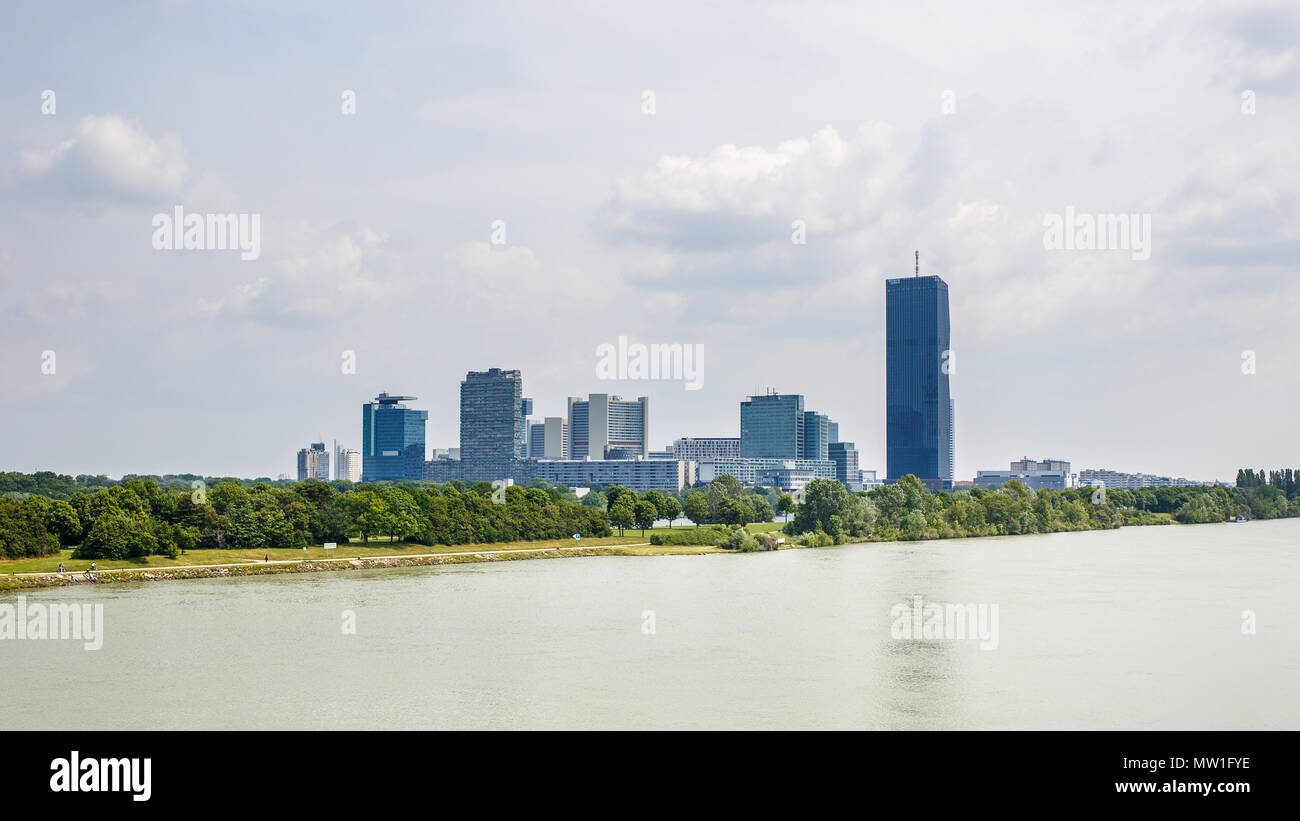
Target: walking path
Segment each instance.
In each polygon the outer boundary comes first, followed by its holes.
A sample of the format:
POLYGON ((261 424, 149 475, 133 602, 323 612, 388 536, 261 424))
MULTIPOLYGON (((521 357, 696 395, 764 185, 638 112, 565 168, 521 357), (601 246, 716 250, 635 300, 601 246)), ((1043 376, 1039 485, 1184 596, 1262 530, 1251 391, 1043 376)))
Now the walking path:
MULTIPOLYGON (((341 556, 328 558, 261 561, 255 560, 234 563, 195 565, 177 565, 135 568, 110 568, 93 570, 65 571, 63 575, 73 576, 90 574, 132 572, 145 572, 178 569, 211 568, 257 566, 271 564, 284 564, 326 562, 355 561, 358 557, 341 556)), ((603 549, 648 546, 650 542, 639 543, 523 548, 508 548, 504 549, 393 555, 360 557, 363 560, 406 559, 433 557, 474 555, 485 556, 504 553, 603 549)), ((12 576, 40 576, 59 575, 56 570, 46 571, 13 573, 12 576)))

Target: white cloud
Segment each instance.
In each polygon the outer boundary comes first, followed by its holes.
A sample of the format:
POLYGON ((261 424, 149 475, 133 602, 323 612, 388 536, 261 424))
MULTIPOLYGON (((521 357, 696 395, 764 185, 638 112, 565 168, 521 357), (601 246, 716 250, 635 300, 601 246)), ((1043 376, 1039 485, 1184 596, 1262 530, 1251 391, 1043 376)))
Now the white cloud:
POLYGON ((183 145, 178 137, 169 134, 156 139, 148 134, 140 123, 114 114, 85 116, 78 122, 74 136, 49 149, 24 150, 20 156, 20 169, 24 178, 31 184, 62 193, 112 199, 177 194, 182 191, 190 175, 183 145))

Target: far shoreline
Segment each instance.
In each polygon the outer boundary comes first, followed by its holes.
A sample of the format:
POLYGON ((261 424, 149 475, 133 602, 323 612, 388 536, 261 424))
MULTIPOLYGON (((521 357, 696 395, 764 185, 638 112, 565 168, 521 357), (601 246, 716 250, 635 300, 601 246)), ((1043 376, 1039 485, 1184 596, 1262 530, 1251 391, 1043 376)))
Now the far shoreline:
MULTIPOLYGON (((0 575, 0 594, 30 590, 109 583, 144 582, 205 578, 229 578, 292 573, 325 572, 433 566, 486 562, 604 556, 646 556, 731 554, 740 552, 716 546, 700 545, 654 545, 648 542, 584 546, 553 546, 471 549, 463 551, 401 555, 298 559, 203 565, 186 565, 138 568, 117 568, 91 571, 33 572, 0 575)), ((883 539, 858 539, 827 547, 876 544, 922 544, 963 541, 985 538, 1009 539, 1032 535, 1044 536, 1158 526, 1154 524, 1039 533, 909 540, 883 539)), ((816 549, 790 541, 779 549, 816 549)), ((1229 521, 1205 524, 1234 524, 1229 521)), ((1163 521, 1160 526, 1178 524, 1163 521)))

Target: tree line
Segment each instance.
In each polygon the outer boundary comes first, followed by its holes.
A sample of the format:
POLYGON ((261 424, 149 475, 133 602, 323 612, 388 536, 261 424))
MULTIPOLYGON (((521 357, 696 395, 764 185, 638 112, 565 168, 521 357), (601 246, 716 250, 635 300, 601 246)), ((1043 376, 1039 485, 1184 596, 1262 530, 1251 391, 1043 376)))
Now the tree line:
POLYGON ((375 483, 340 490, 334 484, 312 480, 280 486, 224 480, 211 487, 169 491, 150 478, 134 478, 89 492, 75 489, 66 500, 33 494, 20 498, 0 497, 0 557, 15 558, 52 555, 62 546, 77 546, 77 558, 126 558, 153 555, 177 556, 183 550, 221 548, 243 549, 296 548, 333 541, 342 544, 356 539, 367 544, 371 539, 450 545, 610 535, 606 513, 577 503, 567 488, 514 486, 494 489, 490 483, 375 483))
POLYGON ((930 494, 916 477, 908 475, 891 484, 853 495, 838 481, 815 479, 804 488, 804 500, 785 529, 793 536, 824 536, 831 544, 851 540, 907 540, 1043 533, 1114 528, 1126 525, 1223 522, 1235 519, 1268 519, 1300 516, 1300 498, 1287 499, 1282 491, 1272 486, 1241 488, 1198 486, 1108 490, 1088 487, 1057 490, 1032 490, 1014 478, 997 490, 972 489, 930 494))
POLYGON ((1221 522, 1233 519, 1270 519, 1300 515, 1300 470, 1257 471, 1242 469, 1236 487, 1202 486, 1104 490, 1097 488, 1034 491, 1015 479, 996 490, 970 489, 930 494, 914 476, 855 495, 835 480, 815 479, 804 488, 799 502, 773 488, 745 487, 732 475, 720 475, 705 488, 674 494, 650 490, 641 493, 616 485, 590 491, 580 501, 570 489, 537 479, 522 487, 495 488, 489 483, 367 483, 309 481, 276 483, 223 479, 211 486, 191 476, 133 477, 100 485, 98 477, 70 477, 53 474, 0 474, 9 487, 34 488, 0 495, 0 558, 51 556, 62 546, 75 546, 81 558, 125 558, 212 548, 265 549, 370 539, 451 545, 609 535, 612 528, 648 530, 655 521, 685 517, 696 525, 723 525, 733 528, 772 520, 776 513, 794 513, 784 530, 805 544, 828 544, 854 540, 911 540, 1101 529, 1140 524, 1221 522))

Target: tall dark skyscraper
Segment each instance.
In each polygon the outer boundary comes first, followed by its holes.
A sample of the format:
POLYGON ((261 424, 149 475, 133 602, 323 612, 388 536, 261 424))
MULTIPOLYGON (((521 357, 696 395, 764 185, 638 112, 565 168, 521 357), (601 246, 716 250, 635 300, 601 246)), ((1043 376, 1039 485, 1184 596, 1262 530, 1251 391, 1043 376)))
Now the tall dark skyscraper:
POLYGON ((403 402, 417 398, 409 396, 392 396, 382 392, 374 401, 363 405, 362 460, 362 481, 409 479, 422 479, 425 454, 425 431, 428 412, 407 407, 403 402))
POLYGON ((464 479, 471 481, 489 481, 502 480, 514 475, 517 461, 525 457, 525 419, 531 408, 531 400, 522 397, 522 378, 519 370, 492 369, 482 372, 469 372, 461 384, 460 405, 460 456, 464 479))
POLYGON ((763 395, 752 396, 741 402, 741 433, 740 438, 741 456, 745 458, 764 458, 797 459, 804 458, 805 420, 804 395, 767 393, 763 395))
POLYGON ((953 412, 949 380, 951 352, 948 289, 947 284, 937 275, 890 279, 886 283, 886 348, 887 476, 891 483, 906 474, 914 474, 932 491, 951 489, 953 473, 953 412))

